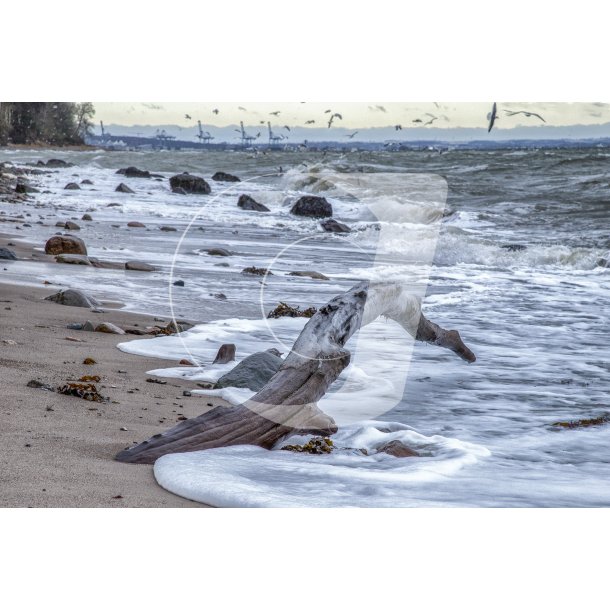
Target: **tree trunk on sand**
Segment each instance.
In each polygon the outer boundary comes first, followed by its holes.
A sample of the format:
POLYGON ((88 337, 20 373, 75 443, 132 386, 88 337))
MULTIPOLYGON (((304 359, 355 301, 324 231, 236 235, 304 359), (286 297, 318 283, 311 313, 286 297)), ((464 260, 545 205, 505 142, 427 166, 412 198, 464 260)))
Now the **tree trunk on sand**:
POLYGON ((343 347, 357 330, 381 316, 396 320, 413 338, 449 349, 468 362, 475 362, 475 354, 463 343, 457 331, 443 329, 426 318, 421 312, 420 300, 408 292, 408 288, 396 283, 376 283, 362 282, 328 302, 306 324, 281 368, 253 398, 240 405, 228 407, 217 407, 199 416, 185 421, 165 432, 117 454, 116 460, 132 463, 151 463, 167 453, 186 452, 233 445, 247 444, 270 448, 283 437, 295 433, 323 435, 333 434, 337 429, 334 420, 319 409, 316 404, 350 361, 350 352, 343 347))

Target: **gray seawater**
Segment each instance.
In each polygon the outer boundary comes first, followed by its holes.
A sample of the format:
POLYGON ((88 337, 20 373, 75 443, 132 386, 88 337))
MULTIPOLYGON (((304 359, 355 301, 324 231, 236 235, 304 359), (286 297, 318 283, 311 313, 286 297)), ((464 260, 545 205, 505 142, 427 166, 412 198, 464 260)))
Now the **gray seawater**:
MULTIPOLYGON (((142 259, 159 266, 160 272, 145 274, 20 262, 9 264, 4 280, 38 283, 44 278, 124 301, 130 309, 170 315, 169 280, 184 279, 186 287, 171 290, 176 315, 197 320, 261 317, 261 279, 240 274, 245 266, 267 267, 284 248, 265 286, 263 311, 281 300, 306 306, 318 305, 360 279, 369 278, 378 232, 374 218, 348 197, 334 199, 335 217, 355 229, 348 237, 323 233, 315 221, 290 217, 288 203, 314 185, 320 195, 337 196, 309 177, 325 170, 355 174, 423 174, 443 177, 447 184, 447 202, 433 256, 424 304, 425 314, 444 327, 458 329, 479 359, 471 366, 430 345, 416 344, 403 400, 384 419, 406 423, 426 435, 439 434, 484 446, 492 453, 441 482, 414 485, 409 492, 413 505, 470 506, 610 506, 610 426, 558 431, 550 426, 553 422, 595 417, 609 412, 608 269, 597 264, 610 251, 610 154, 603 149, 474 151, 322 154, 298 153, 103 152, 58 153, 22 151, 0 153, 0 159, 21 163, 58 156, 76 165, 38 178, 41 190, 50 191, 26 206, 2 206, 8 214, 31 213, 28 235, 43 245, 57 218, 78 218, 89 209, 96 222, 80 222, 91 255, 112 260, 142 259), (169 193, 167 183, 118 177, 115 170, 132 164, 168 176, 183 170, 208 178, 218 169, 253 179, 226 193, 214 182, 212 197, 186 197, 169 193), (239 210, 234 203, 241 192, 250 193, 273 210, 265 216, 239 210), (330 276, 329 283, 285 276, 286 271, 311 268, 330 276), (62 191, 65 182, 90 178, 95 184, 80 191, 62 191), (207 256, 202 249, 221 246, 234 252, 233 256, 223 259, 207 256), (119 180, 135 189, 136 195, 113 193, 119 180), (127 220, 142 220, 150 230, 127 230, 127 220), (161 224, 177 227, 175 234, 158 231, 161 224), (220 301, 212 295, 223 292, 228 301, 220 301), (38 216, 51 226, 35 225, 38 216)), ((417 215, 412 222, 424 231, 429 220, 417 215)))

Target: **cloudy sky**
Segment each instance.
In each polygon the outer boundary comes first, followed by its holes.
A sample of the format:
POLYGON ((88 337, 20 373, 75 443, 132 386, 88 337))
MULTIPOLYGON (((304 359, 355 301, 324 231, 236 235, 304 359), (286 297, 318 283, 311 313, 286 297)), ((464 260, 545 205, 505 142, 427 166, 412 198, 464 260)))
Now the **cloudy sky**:
MULTIPOLYGON (((439 102, 419 103, 376 102, 365 103, 343 102, 297 102, 293 103, 231 102, 180 103, 176 102, 96 102, 96 119, 108 124, 129 125, 177 125, 190 128, 200 119, 204 125, 219 127, 239 123, 242 119, 246 125, 262 124, 269 120, 274 124, 294 126, 305 126, 307 121, 316 121, 310 126, 319 128, 327 123, 330 113, 324 113, 329 109, 342 115, 343 120, 335 120, 335 125, 352 129, 371 127, 384 127, 397 124, 407 127, 420 127, 436 116, 432 124, 435 128, 468 128, 485 127, 492 103, 439 102), (279 115, 270 114, 279 111, 279 115)), ((587 103, 543 102, 538 103, 498 102, 500 120, 496 124, 496 129, 510 129, 516 127, 542 125, 540 119, 522 114, 510 116, 503 110, 515 111, 523 110, 540 114, 549 126, 594 125, 610 122, 610 104, 600 103, 587 103)))

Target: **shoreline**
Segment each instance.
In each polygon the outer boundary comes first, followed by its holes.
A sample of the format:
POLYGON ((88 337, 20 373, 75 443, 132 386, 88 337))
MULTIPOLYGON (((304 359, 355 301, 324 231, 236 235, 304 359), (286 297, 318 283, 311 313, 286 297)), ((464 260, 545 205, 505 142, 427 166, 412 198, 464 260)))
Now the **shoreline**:
POLYGON ((117 349, 116 344, 129 340, 130 336, 68 330, 65 325, 89 319, 95 324, 104 321, 120 325, 149 324, 154 317, 113 309, 104 313, 56 304, 42 299, 56 289, 0 284, 0 345, 2 349, 0 359, 0 439, 4 453, 4 462, 0 477, 3 490, 0 500, 0 507, 198 507, 205 506, 168 493, 155 482, 151 466, 124 464, 114 460, 114 455, 125 447, 175 425, 181 417, 194 417, 209 409, 208 404, 212 399, 214 406, 225 404, 221 399, 202 396, 183 396, 183 391, 196 386, 179 380, 168 380, 165 384, 147 383, 146 371, 165 366, 176 366, 176 362, 127 354, 117 349), (108 402, 99 403, 27 386, 28 382, 35 380, 56 387, 70 380, 77 380, 84 375, 98 375, 102 379, 96 386, 108 402), (82 363, 86 357, 95 358, 96 364, 88 366, 82 363))

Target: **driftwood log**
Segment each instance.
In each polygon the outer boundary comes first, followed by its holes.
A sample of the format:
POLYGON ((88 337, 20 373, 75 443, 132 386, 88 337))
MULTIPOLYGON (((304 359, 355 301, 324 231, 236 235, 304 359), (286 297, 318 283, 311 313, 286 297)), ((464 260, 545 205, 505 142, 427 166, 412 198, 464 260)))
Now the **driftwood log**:
POLYGON ((457 331, 444 329, 429 320, 422 314, 420 299, 410 293, 408 287, 393 283, 376 283, 362 282, 328 302, 306 324, 281 368, 253 398, 240 405, 215 408, 195 418, 187 420, 168 430, 117 454, 116 460, 132 463, 151 463, 167 453, 186 452, 233 445, 248 444, 269 448, 285 436, 295 433, 329 435, 337 431, 334 420, 322 412, 316 404, 350 361, 350 353, 344 346, 351 336, 363 326, 382 316, 395 320, 414 338, 449 349, 468 362, 475 362, 475 355, 462 341, 457 331))

